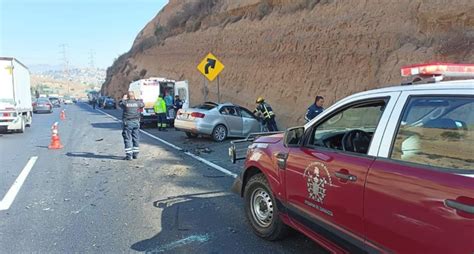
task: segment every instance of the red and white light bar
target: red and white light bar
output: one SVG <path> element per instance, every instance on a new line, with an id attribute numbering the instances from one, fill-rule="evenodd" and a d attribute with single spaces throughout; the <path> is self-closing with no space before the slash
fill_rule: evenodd
<path id="1" fill-rule="evenodd" d="M 464 64 L 442 63 L 430 63 L 426 64 L 420 64 L 405 66 L 401 67 L 401 74 L 403 77 L 418 76 L 439 76 L 441 75 L 447 77 L 474 77 L 474 64 Z"/>

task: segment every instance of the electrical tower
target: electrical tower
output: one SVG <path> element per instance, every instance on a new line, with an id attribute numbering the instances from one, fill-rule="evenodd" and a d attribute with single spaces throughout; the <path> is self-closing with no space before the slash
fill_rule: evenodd
<path id="1" fill-rule="evenodd" d="M 59 46 L 61 50 L 62 59 L 61 59 L 63 63 L 63 68 L 64 76 L 66 80 L 67 88 L 67 92 L 69 96 L 70 93 L 70 89 L 69 66 L 69 61 L 67 53 L 68 44 L 61 44 Z"/>

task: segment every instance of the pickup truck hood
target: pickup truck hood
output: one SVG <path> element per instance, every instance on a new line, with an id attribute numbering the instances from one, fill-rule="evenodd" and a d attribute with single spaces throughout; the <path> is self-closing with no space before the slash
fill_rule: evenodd
<path id="1" fill-rule="evenodd" d="M 253 142 L 255 143 L 268 143 L 272 144 L 277 143 L 283 139 L 284 133 L 280 133 L 276 134 L 267 136 L 263 136 L 258 138 Z"/>

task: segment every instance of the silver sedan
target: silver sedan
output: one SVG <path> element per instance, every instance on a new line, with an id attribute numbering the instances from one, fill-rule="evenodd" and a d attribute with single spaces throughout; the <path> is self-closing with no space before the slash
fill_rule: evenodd
<path id="1" fill-rule="evenodd" d="M 188 137 L 197 137 L 199 134 L 204 135 L 210 135 L 215 141 L 220 142 L 224 140 L 228 137 L 246 137 L 249 133 L 261 132 L 262 126 L 258 119 L 254 116 L 252 112 L 241 106 L 229 103 L 219 104 L 209 102 L 204 103 L 204 104 L 191 108 L 179 110 L 174 124 L 177 129 L 185 132 Z"/>

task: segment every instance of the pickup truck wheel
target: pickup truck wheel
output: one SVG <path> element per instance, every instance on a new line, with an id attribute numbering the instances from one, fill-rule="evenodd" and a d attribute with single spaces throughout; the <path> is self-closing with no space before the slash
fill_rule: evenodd
<path id="1" fill-rule="evenodd" d="M 250 179 L 246 185 L 244 190 L 245 210 L 247 219 L 252 227 L 253 230 L 256 235 L 264 239 L 272 241 L 280 239 L 287 235 L 288 228 L 280 219 L 274 196 L 270 190 L 267 180 L 263 174 L 257 174 Z"/>
<path id="2" fill-rule="evenodd" d="M 189 138 L 196 138 L 198 135 L 194 133 L 189 132 L 185 132 L 186 136 Z"/>
<path id="3" fill-rule="evenodd" d="M 212 136 L 212 138 L 217 142 L 221 142 L 225 140 L 227 136 L 227 129 L 224 125 L 220 124 L 213 129 Z"/>

